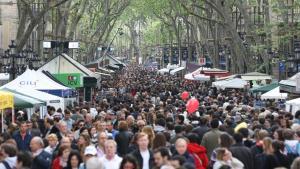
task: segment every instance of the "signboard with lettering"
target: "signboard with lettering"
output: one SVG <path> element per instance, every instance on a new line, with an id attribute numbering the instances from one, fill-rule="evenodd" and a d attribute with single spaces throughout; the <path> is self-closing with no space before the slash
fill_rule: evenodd
<path id="1" fill-rule="evenodd" d="M 79 73 L 64 73 L 62 74 L 53 74 L 53 75 L 55 78 L 66 86 L 73 88 L 83 87 L 81 86 L 83 86 L 81 74 Z"/>
<path id="2" fill-rule="evenodd" d="M 202 66 L 206 65 L 206 58 L 202 57 L 200 57 L 199 60 L 199 65 Z"/>

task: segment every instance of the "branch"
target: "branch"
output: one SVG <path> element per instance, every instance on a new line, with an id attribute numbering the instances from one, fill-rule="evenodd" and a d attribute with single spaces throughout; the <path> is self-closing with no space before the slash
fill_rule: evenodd
<path id="1" fill-rule="evenodd" d="M 215 20 L 205 17 L 199 15 L 195 13 L 190 10 L 189 9 L 186 5 L 181 2 L 179 1 L 181 0 L 176 0 L 181 3 L 182 7 L 190 14 L 200 19 L 208 21 L 217 23 L 223 25 L 224 25 L 224 23 L 220 21 Z"/>
<path id="2" fill-rule="evenodd" d="M 29 11 L 29 14 L 31 18 L 34 18 L 34 15 L 32 9 L 31 11 L 31 6 L 30 5 L 27 1 L 23 0 L 20 0 L 24 5 L 27 11 Z"/>
<path id="3" fill-rule="evenodd" d="M 217 8 L 217 7 L 213 2 L 212 4 L 211 0 L 204 0 L 207 4 L 213 8 L 216 12 L 220 14 L 220 15 L 224 20 L 224 16 L 223 13 L 219 10 L 221 9 Z"/>

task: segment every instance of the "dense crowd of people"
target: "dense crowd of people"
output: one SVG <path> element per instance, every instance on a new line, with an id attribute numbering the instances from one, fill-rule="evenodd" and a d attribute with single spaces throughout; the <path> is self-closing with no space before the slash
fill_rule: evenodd
<path id="1" fill-rule="evenodd" d="M 5 132 L 1 134 L 0 159 L 1 157 L 0 169 L 139 169 L 264 169 L 283 168 L 300 169 L 300 163 L 300 110 L 293 115 L 285 110 L 280 102 L 273 101 L 262 101 L 251 95 L 248 91 L 232 90 L 220 91 L 211 87 L 209 83 L 185 81 L 181 77 L 166 75 L 159 75 L 155 72 L 148 71 L 139 66 L 131 65 L 114 75 L 112 79 L 102 81 L 99 89 L 92 102 L 76 103 L 64 110 L 48 107 L 48 114 L 41 119 L 38 113 L 34 113 L 29 120 L 25 112 L 19 111 L 16 117 L 16 123 L 7 124 Z M 192 113 L 186 111 L 186 100 L 182 100 L 181 95 L 182 91 L 188 91 L 191 97 L 197 98 L 200 103 L 198 110 Z"/>

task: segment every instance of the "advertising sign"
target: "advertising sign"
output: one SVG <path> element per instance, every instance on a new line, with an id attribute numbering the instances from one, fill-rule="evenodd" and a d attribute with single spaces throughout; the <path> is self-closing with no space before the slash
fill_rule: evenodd
<path id="1" fill-rule="evenodd" d="M 82 78 L 80 73 L 66 73 L 62 74 L 53 74 L 54 77 L 59 81 L 65 85 L 72 88 L 76 88 L 81 87 L 83 86 L 82 82 Z"/>
<path id="2" fill-rule="evenodd" d="M 201 57 L 200 59 L 199 57 L 199 65 L 202 66 L 206 65 L 206 58 Z"/>

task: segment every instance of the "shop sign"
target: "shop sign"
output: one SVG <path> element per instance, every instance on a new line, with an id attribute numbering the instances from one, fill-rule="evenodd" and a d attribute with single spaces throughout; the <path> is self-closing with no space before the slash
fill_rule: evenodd
<path id="1" fill-rule="evenodd" d="M 55 78 L 66 86 L 73 88 L 76 88 L 84 86 L 82 84 L 82 78 L 80 73 L 64 73 L 62 74 L 53 74 L 53 75 Z"/>

